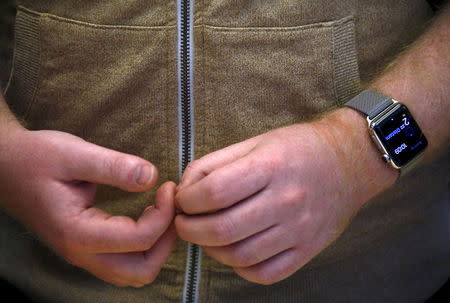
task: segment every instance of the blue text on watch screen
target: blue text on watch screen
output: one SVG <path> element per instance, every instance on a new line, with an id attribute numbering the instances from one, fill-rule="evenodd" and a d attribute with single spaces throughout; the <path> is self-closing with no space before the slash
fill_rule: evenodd
<path id="1" fill-rule="evenodd" d="M 390 155 L 389 155 L 395 164 L 400 167 L 406 164 L 425 149 L 428 143 L 425 137 L 409 111 L 404 105 L 400 105 L 399 108 L 392 113 L 386 118 L 375 126 L 374 130 Z"/>

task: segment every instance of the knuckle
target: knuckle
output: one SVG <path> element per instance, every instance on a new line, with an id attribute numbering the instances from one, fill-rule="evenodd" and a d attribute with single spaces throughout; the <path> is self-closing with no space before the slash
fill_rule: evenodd
<path id="1" fill-rule="evenodd" d="M 143 237 L 137 239 L 136 242 L 136 250 L 139 251 L 146 251 L 151 249 L 155 241 L 153 238 L 154 238 L 154 235 L 152 235 L 145 238 Z"/>
<path id="2" fill-rule="evenodd" d="M 255 257 L 253 253 L 246 249 L 232 249 L 230 252 L 230 257 L 229 255 L 230 261 L 230 265 L 238 267 L 248 267 L 254 264 L 255 262 Z"/>
<path id="3" fill-rule="evenodd" d="M 295 252 L 295 264 L 299 267 L 300 267 L 307 263 L 307 261 L 311 259 L 314 255 L 314 250 L 311 245 L 302 245 L 294 248 Z"/>
<path id="4" fill-rule="evenodd" d="M 150 249 L 155 241 L 155 237 L 159 234 L 160 226 L 158 225 L 152 225 L 153 228 L 149 228 L 149 225 L 139 225 L 139 223 L 136 223 L 134 229 L 132 233 L 127 236 L 134 250 L 139 251 L 146 251 Z M 130 218 L 124 217 L 123 220 L 127 220 Z"/>
<path id="5" fill-rule="evenodd" d="M 313 230 L 315 229 L 312 229 L 317 221 L 316 215 L 315 217 L 310 210 L 307 209 L 302 211 L 302 212 L 294 222 L 294 225 L 297 229 L 302 231 L 303 235 L 307 234 Z"/>
<path id="6" fill-rule="evenodd" d="M 216 223 L 212 225 L 210 232 L 212 237 L 217 244 L 220 245 L 226 245 L 231 243 L 234 242 L 236 229 L 235 225 L 230 219 L 226 218 L 222 218 L 222 219 L 216 221 Z"/>
<path id="7" fill-rule="evenodd" d="M 194 160 L 188 164 L 183 174 L 183 176 L 188 177 L 188 180 L 190 177 L 201 176 L 207 176 L 208 174 L 205 169 L 205 161 L 204 158 L 202 158 Z"/>
<path id="8" fill-rule="evenodd" d="M 280 280 L 277 274 L 269 270 L 265 269 L 262 269 L 258 271 L 255 276 L 255 282 L 262 285 L 270 285 L 275 283 L 279 281 Z"/>
<path id="9" fill-rule="evenodd" d="M 135 170 L 137 169 L 135 161 L 131 158 L 123 155 L 115 155 L 104 160 L 104 165 L 105 173 L 113 178 L 116 178 L 125 184 L 134 185 L 136 180 L 134 178 L 135 174 Z"/>
<path id="10" fill-rule="evenodd" d="M 136 235 L 132 238 L 132 245 L 134 250 L 139 251 L 146 251 L 150 249 L 152 247 L 153 239 L 152 235 L 149 235 L 149 232 L 145 232 L 147 233 L 140 233 Z"/>
<path id="11" fill-rule="evenodd" d="M 104 173 L 108 175 L 112 175 L 114 174 L 114 170 L 115 164 L 118 160 L 117 161 L 117 157 L 113 157 L 109 156 L 105 153 L 102 158 L 100 169 L 104 171 Z"/>
<path id="12" fill-rule="evenodd" d="M 215 178 L 210 180 L 206 188 L 206 193 L 208 198 L 208 202 L 214 207 L 219 208 L 227 207 L 225 197 L 226 193 L 226 189 L 225 185 Z"/>
<path id="13" fill-rule="evenodd" d="M 305 192 L 298 187 L 297 186 L 293 186 L 291 187 L 286 189 L 282 194 L 282 201 L 291 211 L 295 209 L 299 206 L 301 205 L 301 201 L 304 201 L 306 196 Z"/>

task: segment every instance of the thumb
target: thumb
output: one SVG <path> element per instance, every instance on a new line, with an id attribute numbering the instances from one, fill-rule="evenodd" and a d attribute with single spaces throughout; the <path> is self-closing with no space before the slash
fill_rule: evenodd
<path id="1" fill-rule="evenodd" d="M 158 172 L 155 166 L 151 163 L 139 157 L 123 153 L 109 149 L 81 140 L 75 140 L 69 148 L 65 148 L 64 167 L 66 168 L 65 175 L 71 181 L 85 181 L 98 184 L 110 185 L 131 192 L 140 192 L 148 190 L 156 184 L 158 177 Z"/>

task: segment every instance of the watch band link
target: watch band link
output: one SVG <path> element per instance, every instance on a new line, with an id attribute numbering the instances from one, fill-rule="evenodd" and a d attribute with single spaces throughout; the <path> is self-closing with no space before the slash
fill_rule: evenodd
<path id="1" fill-rule="evenodd" d="M 345 105 L 354 109 L 360 112 L 371 119 L 371 120 L 375 117 L 385 109 L 390 106 L 393 102 L 391 98 L 373 90 L 368 89 L 363 91 L 352 99 L 345 103 Z"/>

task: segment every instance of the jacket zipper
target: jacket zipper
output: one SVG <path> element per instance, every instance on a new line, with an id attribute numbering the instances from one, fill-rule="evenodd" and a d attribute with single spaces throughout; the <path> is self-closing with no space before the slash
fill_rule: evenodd
<path id="1" fill-rule="evenodd" d="M 186 167 L 194 158 L 194 102 L 192 89 L 193 77 L 193 48 L 192 27 L 194 0 L 177 0 L 177 7 L 178 15 L 177 19 L 178 37 L 178 49 L 177 53 L 178 65 L 178 101 L 179 149 L 180 177 L 181 177 Z M 199 284 L 201 273 L 201 258 L 202 252 L 200 246 L 188 242 L 185 278 L 183 293 L 182 303 L 198 303 Z"/>

